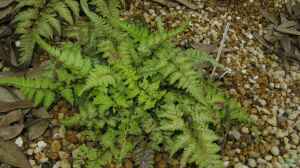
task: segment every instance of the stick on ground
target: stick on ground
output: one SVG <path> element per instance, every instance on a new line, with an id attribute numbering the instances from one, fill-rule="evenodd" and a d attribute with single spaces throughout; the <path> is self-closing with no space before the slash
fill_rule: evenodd
<path id="1" fill-rule="evenodd" d="M 227 23 L 224 31 L 222 39 L 220 43 L 220 46 L 218 50 L 216 61 L 219 62 L 222 52 L 223 49 L 225 45 L 225 42 L 227 38 L 230 25 L 231 24 Z M 214 74 L 215 76 L 216 67 L 214 67 L 211 74 L 211 78 L 213 78 Z"/>

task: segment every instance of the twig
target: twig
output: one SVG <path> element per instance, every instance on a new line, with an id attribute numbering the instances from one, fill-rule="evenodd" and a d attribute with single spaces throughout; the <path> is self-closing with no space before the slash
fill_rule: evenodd
<path id="1" fill-rule="evenodd" d="M 165 6 L 170 7 L 176 7 L 177 6 L 176 3 L 172 2 L 170 2 L 167 0 L 151 0 Z"/>
<path id="2" fill-rule="evenodd" d="M 174 0 L 181 4 L 191 9 L 194 9 L 192 10 L 198 9 L 198 6 L 194 4 L 187 0 Z"/>
<path id="3" fill-rule="evenodd" d="M 230 25 L 231 24 L 227 23 L 224 31 L 222 39 L 220 43 L 220 46 L 218 50 L 216 61 L 219 62 L 222 52 L 223 49 L 225 45 L 225 42 L 227 38 Z M 211 78 L 213 78 L 214 74 L 215 76 L 216 67 L 214 67 L 211 74 Z"/>
<path id="4" fill-rule="evenodd" d="M 175 2 L 174 4 L 174 1 L 187 7 L 194 10 L 198 9 L 198 6 L 192 3 L 187 0 L 176 0 L 172 1 L 168 0 L 151 0 L 153 1 L 169 7 L 175 7 L 177 6 Z"/>

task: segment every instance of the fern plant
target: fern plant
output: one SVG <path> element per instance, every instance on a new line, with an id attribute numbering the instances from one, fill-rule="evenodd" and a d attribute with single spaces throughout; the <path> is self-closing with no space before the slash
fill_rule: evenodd
<path id="1" fill-rule="evenodd" d="M 36 43 L 34 36 L 37 35 L 45 38 L 46 39 L 53 39 L 54 35 L 61 35 L 62 31 L 61 28 L 63 24 L 68 24 L 72 25 L 74 22 L 74 20 L 78 18 L 80 9 L 79 4 L 76 0 L 17 0 L 18 3 L 16 7 L 18 13 L 14 20 L 15 23 L 17 24 L 16 33 L 20 35 L 20 58 L 19 62 L 24 65 L 28 65 L 31 61 Z"/>
<path id="2" fill-rule="evenodd" d="M 204 78 L 203 72 L 199 70 L 199 64 L 215 63 L 208 55 L 192 49 L 185 50 L 178 48 L 170 42 L 171 38 L 183 31 L 184 27 L 168 32 L 164 30 L 162 23 L 158 21 L 158 32 L 151 32 L 145 27 L 124 21 L 118 17 L 118 9 L 119 5 L 117 0 L 90 0 L 81 0 L 80 5 L 83 11 L 90 21 L 82 25 L 86 28 L 85 38 L 81 38 L 76 42 L 65 42 L 58 46 L 52 46 L 45 41 L 51 36 L 38 33 L 32 33 L 34 41 L 52 56 L 47 67 L 43 73 L 36 77 L 13 77 L 0 79 L 0 84 L 19 87 L 26 97 L 34 100 L 36 105 L 43 105 L 49 108 L 56 100 L 63 98 L 81 111 L 64 120 L 64 124 L 69 127 L 76 125 L 81 127 L 89 141 L 95 141 L 95 146 L 82 145 L 78 150 L 75 160 L 77 167 L 85 167 L 89 168 L 102 167 L 111 163 L 119 165 L 142 145 L 147 147 L 147 151 L 164 151 L 169 153 L 171 157 L 180 159 L 180 166 L 184 167 L 189 164 L 202 168 L 217 168 L 223 165 L 219 155 L 219 147 L 215 142 L 218 138 L 214 131 L 214 126 L 218 125 L 224 118 L 233 121 L 247 121 L 247 116 L 241 109 L 240 105 L 233 100 L 229 99 L 225 94 Z M 151 157 L 147 157 L 147 164 L 151 164 Z M 146 158 L 139 157 L 142 165 Z M 230 110 L 230 116 L 224 114 Z M 91 7 L 96 8 L 93 12 Z M 79 37 L 80 33 L 74 36 Z"/>

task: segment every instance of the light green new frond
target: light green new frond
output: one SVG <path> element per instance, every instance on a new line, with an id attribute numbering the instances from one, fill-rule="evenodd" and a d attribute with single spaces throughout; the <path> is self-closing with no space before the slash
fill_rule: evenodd
<path id="1" fill-rule="evenodd" d="M 55 70 L 57 78 L 60 82 L 64 82 L 68 85 L 70 85 L 72 81 L 76 80 L 78 78 L 72 74 L 71 73 L 67 71 L 68 70 L 63 68 L 59 68 Z"/>
<path id="2" fill-rule="evenodd" d="M 72 89 L 68 88 L 67 88 L 65 89 L 64 89 L 60 92 L 61 96 L 65 99 L 72 105 L 74 104 L 75 98 L 74 94 Z"/>
<path id="3" fill-rule="evenodd" d="M 114 80 L 112 69 L 111 71 L 110 67 L 102 65 L 98 65 L 100 66 L 95 67 L 90 73 L 86 81 L 85 87 L 83 89 L 81 94 L 80 95 L 84 92 L 95 87 L 99 87 L 106 88 L 111 85 L 112 86 L 114 86 L 116 83 L 115 78 Z"/>
<path id="4" fill-rule="evenodd" d="M 102 53 L 103 53 L 102 57 L 108 59 L 109 62 L 112 62 L 116 56 L 115 54 L 117 54 L 116 50 L 112 41 L 108 40 L 103 40 L 105 41 L 101 41 L 97 46 L 98 51 Z"/>
<path id="5" fill-rule="evenodd" d="M 161 119 L 160 124 L 160 129 L 166 131 L 171 131 L 182 130 L 185 128 L 185 124 L 183 119 L 182 118 L 184 113 L 177 108 L 176 105 L 172 104 L 167 104 L 163 106 L 161 111 L 159 111 L 157 115 Z"/>
<path id="6" fill-rule="evenodd" d="M 145 39 L 149 39 L 150 35 L 150 31 L 146 28 L 145 27 L 132 24 L 129 23 L 125 21 L 121 21 L 119 24 L 119 26 L 122 30 L 126 32 L 132 37 L 134 41 L 139 42 L 141 42 L 145 40 Z"/>
<path id="7" fill-rule="evenodd" d="M 144 106 L 144 110 L 150 109 L 155 107 L 156 103 L 163 97 L 166 92 L 166 91 L 160 89 L 160 83 L 159 81 L 150 83 L 148 80 L 144 79 L 139 85 L 139 86 L 141 89 L 141 91 L 139 95 L 138 96 L 138 101 L 139 105 L 140 105 Z"/>

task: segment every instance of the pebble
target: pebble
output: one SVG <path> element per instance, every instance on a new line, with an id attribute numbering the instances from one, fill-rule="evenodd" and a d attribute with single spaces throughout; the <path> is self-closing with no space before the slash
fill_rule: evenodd
<path id="1" fill-rule="evenodd" d="M 241 136 L 242 135 L 238 132 L 240 131 L 234 130 L 230 131 L 230 134 L 237 140 L 239 140 Z"/>
<path id="2" fill-rule="evenodd" d="M 247 168 L 249 167 L 241 163 L 239 163 L 235 165 L 234 168 Z"/>
<path id="3" fill-rule="evenodd" d="M 71 165 L 68 160 L 62 160 L 60 163 L 60 167 L 63 168 L 71 168 Z"/>
<path id="4" fill-rule="evenodd" d="M 47 156 L 43 153 L 38 153 L 34 156 L 35 158 L 35 159 L 41 163 L 44 163 L 49 161 L 48 157 L 45 157 Z"/>
<path id="5" fill-rule="evenodd" d="M 43 142 L 45 141 L 40 141 L 37 143 L 37 147 L 38 151 L 42 151 L 46 146 L 47 148 L 47 143 Z"/>
<path id="6" fill-rule="evenodd" d="M 63 151 L 59 151 L 59 157 L 61 160 L 65 160 L 69 159 L 70 155 L 71 154 L 67 154 L 69 153 Z"/>
<path id="7" fill-rule="evenodd" d="M 34 151 L 33 149 L 28 149 L 26 152 L 27 155 L 33 155 Z"/>
<path id="8" fill-rule="evenodd" d="M 248 159 L 248 165 L 253 168 L 257 166 L 256 160 L 254 159 Z"/>
<path id="9" fill-rule="evenodd" d="M 51 151 L 55 153 L 59 152 L 61 149 L 61 144 L 58 140 L 54 140 L 51 144 Z"/>
<path id="10" fill-rule="evenodd" d="M 271 152 L 274 156 L 278 156 L 280 153 L 279 148 L 276 146 L 274 146 L 271 148 Z"/>
<path id="11" fill-rule="evenodd" d="M 266 155 L 265 158 L 265 160 L 269 161 L 272 160 L 272 155 Z"/>
<path id="12" fill-rule="evenodd" d="M 31 166 L 35 166 L 36 165 L 36 161 L 31 159 L 29 159 L 29 162 Z"/>
<path id="13" fill-rule="evenodd" d="M 15 140 L 15 144 L 19 147 L 23 147 L 23 142 L 24 144 L 22 137 L 19 137 Z"/>
<path id="14" fill-rule="evenodd" d="M 242 127 L 241 132 L 245 134 L 249 134 L 249 129 L 246 127 Z"/>
<path id="15" fill-rule="evenodd" d="M 292 142 L 296 145 L 298 145 L 299 141 L 299 136 L 295 133 L 294 132 L 291 136 Z"/>

